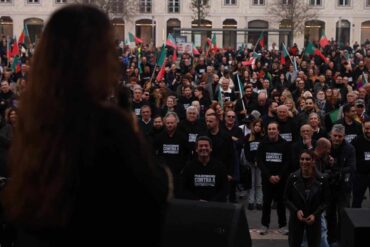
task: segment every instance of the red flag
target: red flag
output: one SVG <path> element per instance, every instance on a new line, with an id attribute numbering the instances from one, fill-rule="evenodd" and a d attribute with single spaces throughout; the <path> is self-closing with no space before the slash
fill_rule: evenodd
<path id="1" fill-rule="evenodd" d="M 22 31 L 18 39 L 18 45 L 19 45 L 23 43 L 24 43 L 25 39 L 25 35 L 24 31 Z"/>
<path id="2" fill-rule="evenodd" d="M 134 39 L 135 37 L 135 43 L 139 44 L 144 42 L 143 41 L 143 40 L 135 36 Z"/>
<path id="3" fill-rule="evenodd" d="M 323 32 L 323 36 L 322 34 L 319 44 L 320 42 L 320 47 L 324 48 L 325 47 L 328 45 L 329 45 L 329 41 L 326 37 L 324 33 Z"/>
<path id="4" fill-rule="evenodd" d="M 209 38 L 207 38 L 207 43 L 209 48 L 213 47 L 212 46 L 212 40 Z"/>
<path id="5" fill-rule="evenodd" d="M 319 56 L 322 60 L 326 62 L 327 60 L 327 58 L 322 54 L 320 50 L 316 48 L 314 51 L 314 54 Z"/>
<path id="6" fill-rule="evenodd" d="M 284 52 L 281 52 L 280 64 L 285 65 L 286 64 L 285 55 L 284 57 Z"/>
<path id="7" fill-rule="evenodd" d="M 11 54 L 11 57 L 14 57 L 19 54 L 19 49 L 17 40 L 15 38 L 15 42 L 14 40 Z"/>
<path id="8" fill-rule="evenodd" d="M 247 61 L 243 61 L 242 64 L 242 65 L 247 66 L 252 65 L 254 63 L 255 59 L 256 58 L 252 57 Z"/>
<path id="9" fill-rule="evenodd" d="M 196 50 L 196 46 L 195 48 L 193 44 L 192 51 L 193 51 L 193 55 L 200 55 L 199 51 L 198 50 L 197 48 Z"/>
<path id="10" fill-rule="evenodd" d="M 175 48 L 173 52 L 173 56 L 172 59 L 174 63 L 177 59 L 177 52 Z"/>

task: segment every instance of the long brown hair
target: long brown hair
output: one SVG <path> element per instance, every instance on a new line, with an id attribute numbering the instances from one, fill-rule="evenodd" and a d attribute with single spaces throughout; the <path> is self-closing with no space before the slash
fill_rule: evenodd
<path id="1" fill-rule="evenodd" d="M 261 126 L 261 130 L 260 135 L 263 136 L 265 135 L 264 130 L 263 124 L 263 120 L 261 119 L 257 119 L 253 120 L 250 126 L 251 126 L 251 130 L 248 141 L 252 142 L 252 141 L 256 140 L 256 133 L 254 129 L 255 126 L 258 122 Z"/>
<path id="2" fill-rule="evenodd" d="M 60 9 L 53 14 L 44 30 L 35 52 L 31 65 L 30 75 L 26 90 L 21 97 L 15 136 L 10 150 L 9 165 L 11 179 L 4 191 L 4 204 L 9 217 L 15 222 L 21 224 L 33 224 L 37 226 L 60 226 L 66 224 L 71 213 L 75 193 L 74 189 L 78 181 L 78 163 L 88 162 L 86 157 L 91 156 L 83 147 L 93 132 L 95 124 L 91 121 L 94 109 L 103 106 L 111 94 L 118 79 L 118 59 L 115 54 L 113 34 L 110 21 L 104 13 L 94 7 L 82 5 L 71 5 Z"/>

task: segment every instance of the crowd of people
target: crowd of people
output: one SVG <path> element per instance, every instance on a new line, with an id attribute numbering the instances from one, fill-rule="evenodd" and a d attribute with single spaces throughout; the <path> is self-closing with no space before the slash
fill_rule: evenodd
<path id="1" fill-rule="evenodd" d="M 370 67 L 370 43 L 339 46 L 333 39 L 326 47 L 318 47 L 325 57 L 300 52 L 295 44 L 288 48 L 289 56 L 282 59 L 283 50 L 273 44 L 271 48 L 257 46 L 250 49 L 243 46 L 237 49 L 212 48 L 197 55 L 185 53 L 174 59 L 174 49 L 168 46 L 164 76 L 157 76 L 161 69 L 157 63 L 159 53 L 156 49 L 140 45 L 134 48 L 117 44 L 115 58 L 119 56 L 119 77 L 108 76 L 115 67 L 102 44 L 92 44 L 81 51 L 70 42 L 66 55 L 56 53 L 48 60 L 49 45 L 56 50 L 64 49 L 51 43 L 58 35 L 52 31 L 59 25 L 56 18 L 35 50 L 41 65 L 32 64 L 33 75 L 28 86 L 32 52 L 21 53 L 23 63 L 19 71 L 12 71 L 4 42 L 0 43 L 0 116 L 0 175 L 5 177 L 14 175 L 22 178 L 37 170 L 14 171 L 29 162 L 44 164 L 41 170 L 51 179 L 59 176 L 47 168 L 46 161 L 35 158 L 28 161 L 15 155 L 15 148 L 11 149 L 10 175 L 7 168 L 8 151 L 16 124 L 19 100 L 34 106 L 23 105 L 20 121 L 28 121 L 35 134 L 23 122 L 17 130 L 25 138 L 34 137 L 44 149 L 30 148 L 30 142 L 17 140 L 15 146 L 30 155 L 30 151 L 48 154 L 48 163 L 62 157 L 57 170 L 68 175 L 68 155 L 77 155 L 70 161 L 79 162 L 76 150 L 82 145 L 89 145 L 88 141 L 104 140 L 98 146 L 81 153 L 90 161 L 94 150 L 102 155 L 93 161 L 116 163 L 123 161 L 113 155 L 129 155 L 134 164 L 136 158 L 147 164 L 147 156 L 142 156 L 139 138 L 119 131 L 117 136 L 99 124 L 105 121 L 115 126 L 120 123 L 127 127 L 127 118 L 134 122 L 132 130 L 145 138 L 156 165 L 170 169 L 174 197 L 196 200 L 238 203 L 237 191 L 247 190 L 248 210 L 262 210 L 260 235 L 269 234 L 271 208 L 276 204 L 280 234 L 289 234 L 289 245 L 296 247 L 305 243 L 309 246 L 330 246 L 340 241 L 341 210 L 345 207 L 361 208 L 366 191 L 370 186 L 370 84 L 368 78 Z M 74 216 L 71 207 L 67 215 L 58 216 L 59 210 L 41 211 L 40 215 L 32 215 L 21 204 L 9 214 L 23 227 L 64 226 Z M 68 189 L 47 180 L 40 180 L 38 186 L 54 186 L 43 192 L 28 178 L 22 184 L 8 187 L 11 192 L 37 192 L 37 200 L 46 192 L 66 193 Z M 107 115 L 95 104 L 103 97 L 124 109 L 132 111 L 132 115 L 121 119 L 114 111 Z M 70 138 L 70 134 L 80 136 L 85 142 L 74 142 L 72 137 L 66 141 L 55 140 L 61 145 L 63 157 L 49 151 L 56 152 L 58 146 L 47 147 L 47 141 L 54 138 L 43 133 L 43 129 L 54 132 L 57 138 Z M 123 145 L 132 146 L 130 155 L 113 144 L 102 134 L 92 135 L 91 129 L 99 129 Z M 155 179 L 143 182 L 140 177 L 134 177 L 130 181 L 140 184 L 146 195 L 151 197 Z M 35 208 L 39 205 L 33 198 L 15 199 L 7 193 L 8 202 L 28 203 Z M 89 64 L 78 69 L 77 62 L 85 63 L 75 54 L 85 54 Z M 99 84 L 99 80 L 115 80 L 120 84 L 112 89 L 110 84 Z M 104 19 L 90 9 L 69 9 L 70 13 L 89 12 Z M 164 187 L 160 198 L 153 198 L 160 209 L 166 193 Z M 95 50 L 110 64 L 96 63 Z M 96 23 L 86 15 L 87 20 L 100 28 L 101 35 L 109 35 Z M 55 207 L 58 200 L 49 196 L 48 206 Z M 84 125 L 83 121 L 95 120 L 100 121 L 97 125 Z M 132 171 L 137 176 L 146 172 L 144 168 Z M 97 113 L 97 115 L 82 114 L 85 108 Z M 87 183 L 94 184 L 90 177 L 97 174 L 87 174 Z M 54 131 L 53 126 L 59 126 L 64 132 Z M 41 218 L 40 226 L 30 221 Z M 76 220 L 86 220 L 88 215 L 84 214 Z M 71 127 L 76 119 L 80 119 L 77 127 Z M 25 191 L 20 186 L 28 185 L 33 185 Z M 1 245 L 9 246 L 4 236 Z M 290 212 L 289 222 L 286 216 L 286 207 Z M 92 109 L 83 99 L 93 103 Z M 44 121 L 41 125 L 36 121 L 37 117 Z M 50 222 L 49 213 L 57 222 Z M 78 184 L 73 176 L 67 178 Z M 86 197 L 83 206 L 92 198 Z M 67 142 L 71 143 L 75 150 L 68 147 Z M 48 107 L 55 111 L 47 114 Z M 82 166 L 88 161 L 81 158 Z M 84 186 L 86 194 L 93 196 Z M 124 186 L 133 186 L 126 181 Z M 69 201 L 68 208 L 75 202 Z M 64 121 L 56 123 L 59 117 Z M 68 116 L 67 108 L 73 115 Z M 89 80 L 93 81 L 89 90 Z M 92 67 L 98 71 L 89 71 Z M 114 178 L 119 180 L 119 173 Z"/>
<path id="2" fill-rule="evenodd" d="M 339 235 L 342 210 L 346 207 L 361 207 L 367 189 L 370 185 L 370 164 L 368 160 L 370 147 L 370 106 L 370 85 L 367 80 L 370 67 L 370 43 L 339 46 L 333 39 L 325 48 L 315 44 L 325 57 L 306 53 L 304 49 L 300 52 L 295 44 L 289 48 L 289 58 L 281 59 L 283 51 L 274 45 L 269 49 L 259 45 L 250 49 L 243 47 L 237 50 L 213 48 L 198 55 L 183 53 L 178 60 L 173 60 L 173 49 L 168 46 L 164 77 L 156 77 L 160 69 L 156 62 L 156 52 L 143 45 L 139 50 L 126 47 L 116 47 L 120 56 L 122 73 L 121 86 L 132 92 L 131 107 L 137 119 L 141 130 L 153 148 L 153 155 L 171 169 L 174 179 L 174 197 L 208 201 L 238 202 L 236 191 L 247 190 L 247 204 L 249 210 L 262 210 L 261 235 L 269 234 L 271 207 L 277 208 L 279 232 L 289 235 L 289 246 L 300 246 L 304 242 L 310 246 L 335 246 L 340 240 Z M 290 210 L 289 231 L 287 227 L 286 207 Z M 253 56 L 257 58 L 253 62 L 247 63 Z"/>

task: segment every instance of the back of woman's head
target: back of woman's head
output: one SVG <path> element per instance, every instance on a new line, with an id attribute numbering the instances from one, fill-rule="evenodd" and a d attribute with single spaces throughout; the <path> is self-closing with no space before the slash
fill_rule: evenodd
<path id="1" fill-rule="evenodd" d="M 75 184 L 75 176 L 79 164 L 89 161 L 89 150 L 93 150 L 97 144 L 94 139 L 97 123 L 100 118 L 96 117 L 99 107 L 106 103 L 113 90 L 118 78 L 116 72 L 117 62 L 111 25 L 109 20 L 105 14 L 93 7 L 82 5 L 70 5 L 56 11 L 51 17 L 42 35 L 31 64 L 30 76 L 27 88 L 21 98 L 15 135 L 10 150 L 9 161 L 10 175 L 14 181 L 6 187 L 4 204 L 11 218 L 27 223 L 64 225 L 71 211 L 70 207 L 73 196 L 68 196 L 67 184 Z M 32 213 L 32 209 L 38 208 L 38 214 Z"/>
<path id="2" fill-rule="evenodd" d="M 110 22 L 107 16 L 99 10 L 91 6 L 83 5 L 70 5 L 55 12 L 51 17 L 44 30 L 36 50 L 30 72 L 30 82 L 28 86 L 28 92 L 25 96 L 24 101 L 32 100 L 34 107 L 40 107 L 38 103 L 59 109 L 60 106 L 66 107 L 80 103 L 89 102 L 98 102 L 106 99 L 112 91 L 113 84 L 117 82 L 117 68 L 118 64 L 115 55 L 114 43 L 112 30 Z M 73 110 L 73 106 L 67 110 Z"/>

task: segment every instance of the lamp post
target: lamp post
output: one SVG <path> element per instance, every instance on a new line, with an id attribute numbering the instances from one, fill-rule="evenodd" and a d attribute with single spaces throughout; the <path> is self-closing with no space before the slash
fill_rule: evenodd
<path id="1" fill-rule="evenodd" d="M 341 39 L 342 27 L 342 17 L 339 17 L 339 21 L 338 24 L 339 28 L 338 33 L 338 38 L 337 43 L 338 41 L 338 47 L 340 48 Z"/>
<path id="2" fill-rule="evenodd" d="M 155 46 L 155 22 L 154 18 L 156 17 L 152 16 L 152 43 L 154 48 Z"/>

